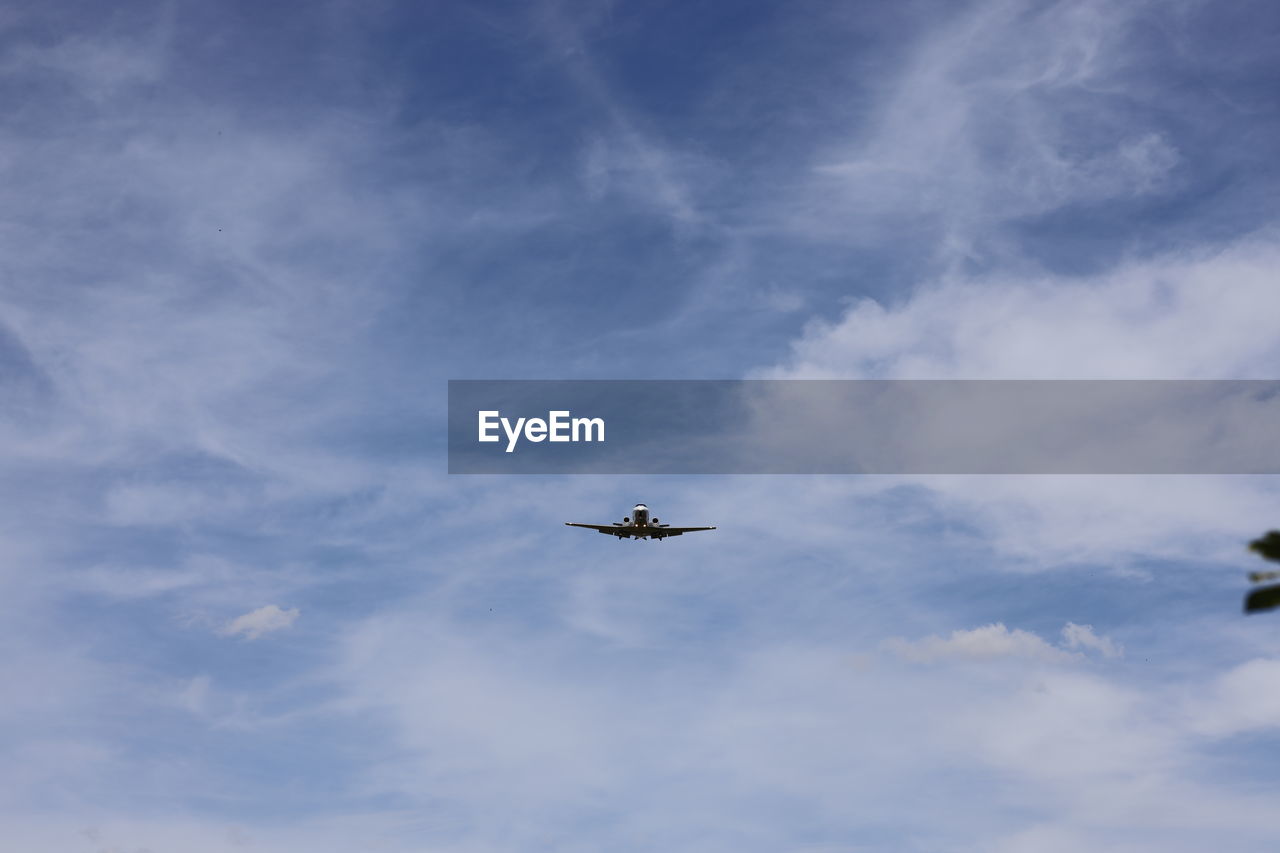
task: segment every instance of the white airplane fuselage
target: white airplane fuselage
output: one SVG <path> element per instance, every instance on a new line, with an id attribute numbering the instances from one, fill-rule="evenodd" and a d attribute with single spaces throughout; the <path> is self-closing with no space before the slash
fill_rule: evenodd
<path id="1" fill-rule="evenodd" d="M 637 538 L 646 538 L 660 534 L 661 529 L 657 518 L 651 518 L 648 508 L 643 504 L 636 504 L 633 508 L 631 517 L 624 517 L 623 523 L 620 527 L 620 531 L 625 531 L 624 537 L 629 536 Z"/>

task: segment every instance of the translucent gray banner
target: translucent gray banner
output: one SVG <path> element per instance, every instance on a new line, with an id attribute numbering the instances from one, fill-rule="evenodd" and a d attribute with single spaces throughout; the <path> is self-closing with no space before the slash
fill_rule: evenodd
<path id="1" fill-rule="evenodd" d="M 1280 473 L 1280 380 L 1174 380 L 454 380 L 449 382 L 449 472 L 460 474 L 1258 474 Z"/>

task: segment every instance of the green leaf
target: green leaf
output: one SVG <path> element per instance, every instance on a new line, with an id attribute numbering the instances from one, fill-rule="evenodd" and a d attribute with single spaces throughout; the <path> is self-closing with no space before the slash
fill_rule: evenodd
<path id="1" fill-rule="evenodd" d="M 1248 594 L 1244 602 L 1244 613 L 1250 613 L 1273 609 L 1280 605 L 1280 584 L 1257 589 Z"/>
<path id="2" fill-rule="evenodd" d="M 1268 532 L 1265 536 L 1250 543 L 1249 548 L 1263 557 L 1270 560 L 1280 561 L 1280 531 L 1273 530 Z"/>

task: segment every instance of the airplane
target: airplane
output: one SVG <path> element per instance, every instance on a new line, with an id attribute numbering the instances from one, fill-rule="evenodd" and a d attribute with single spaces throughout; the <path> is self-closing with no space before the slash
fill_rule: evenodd
<path id="1" fill-rule="evenodd" d="M 659 540 L 672 536 L 678 536 L 690 532 L 716 529 L 716 527 L 674 527 L 660 523 L 657 517 L 650 517 L 648 508 L 643 504 L 637 504 L 633 509 L 631 517 L 625 517 L 621 523 L 616 522 L 611 525 L 600 525 L 566 522 L 567 526 L 581 527 L 595 530 L 602 533 L 615 536 L 620 540 L 626 538 L 634 538 L 638 539 L 649 538 Z"/>

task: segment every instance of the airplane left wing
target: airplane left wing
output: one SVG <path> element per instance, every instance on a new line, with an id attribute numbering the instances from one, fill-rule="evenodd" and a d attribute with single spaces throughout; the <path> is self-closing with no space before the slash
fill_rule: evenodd
<path id="1" fill-rule="evenodd" d="M 670 527 L 664 526 L 657 529 L 657 535 L 666 536 L 680 535 L 684 533 L 718 529 L 714 526 L 708 527 Z"/>

